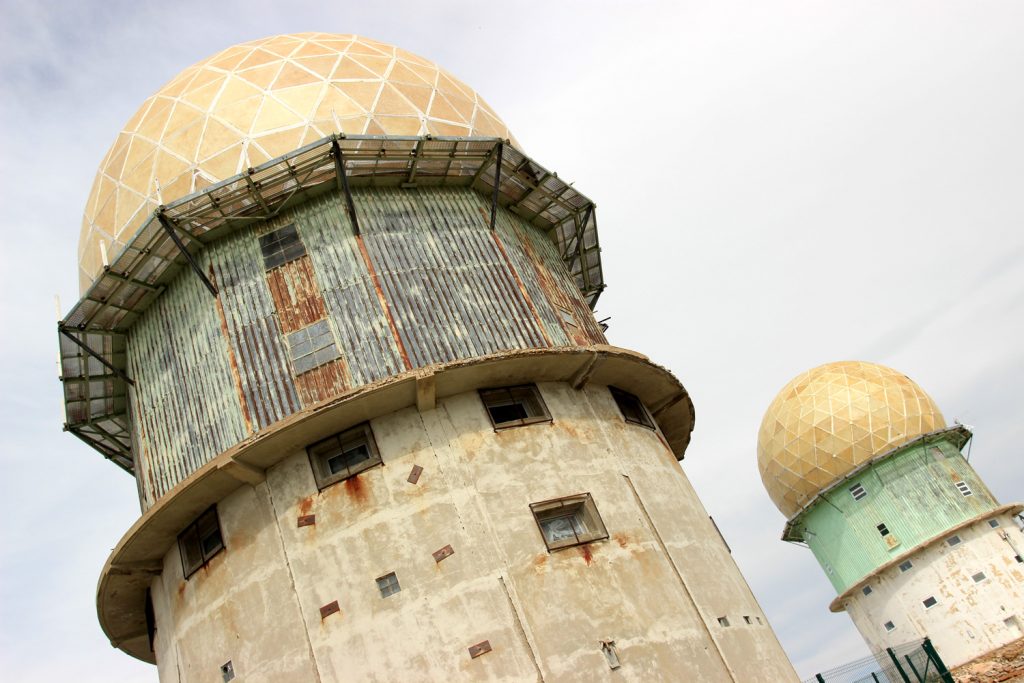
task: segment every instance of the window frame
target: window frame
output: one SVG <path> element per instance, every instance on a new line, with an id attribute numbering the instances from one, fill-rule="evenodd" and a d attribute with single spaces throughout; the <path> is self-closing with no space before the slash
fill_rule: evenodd
<path id="1" fill-rule="evenodd" d="M 383 463 L 370 422 L 364 422 L 307 445 L 305 449 L 319 490 L 323 490 L 328 487 L 357 475 Z M 335 457 L 344 456 L 346 452 L 345 446 L 362 442 L 366 445 L 368 457 L 354 465 L 346 465 L 344 471 L 330 472 L 329 461 Z M 332 455 L 332 451 L 316 452 L 317 447 L 325 447 L 332 443 L 338 444 L 338 451 Z"/>
<path id="2" fill-rule="evenodd" d="M 336 360 L 342 356 L 332 327 L 328 318 L 324 318 L 285 335 L 288 349 L 288 358 L 295 376 L 297 377 Z M 314 340 L 321 340 L 325 338 L 330 338 L 328 344 L 314 348 Z M 300 355 L 296 355 L 296 350 L 300 348 L 302 344 L 307 344 L 309 348 Z M 333 354 L 320 360 L 321 352 L 332 350 Z M 307 358 L 311 359 L 312 364 L 307 367 L 304 360 L 300 370 L 299 361 Z M 314 335 L 313 328 L 322 327 L 324 331 L 317 330 Z"/>
<path id="3" fill-rule="evenodd" d="M 485 411 L 495 431 L 541 423 L 552 423 L 553 419 L 540 391 L 536 384 L 527 384 L 479 389 L 478 394 Z M 537 409 L 540 413 L 533 415 L 526 414 L 526 417 L 497 422 L 491 409 L 515 405 L 528 406 L 531 399 L 535 402 L 532 407 Z M 531 395 L 520 402 L 514 397 L 514 392 L 528 391 Z M 502 403 L 501 392 L 507 395 L 506 402 Z M 524 408 L 523 413 L 529 412 Z"/>
<path id="4" fill-rule="evenodd" d="M 656 424 L 652 416 L 642 401 L 636 395 L 613 386 L 609 385 L 608 388 L 625 422 L 638 425 L 656 431 Z M 623 401 L 630 402 L 634 402 L 639 409 L 640 415 L 639 419 L 631 417 L 623 407 Z"/>
<path id="5" fill-rule="evenodd" d="M 884 522 L 876 525 L 876 529 L 880 534 L 883 537 L 889 536 L 892 533 Z"/>
<path id="6" fill-rule="evenodd" d="M 226 546 L 217 511 L 217 506 L 213 505 L 199 515 L 179 533 L 177 538 L 179 553 L 185 580 L 187 580 L 201 569 L 209 564 L 213 557 L 225 550 Z M 209 521 L 213 519 L 217 540 L 217 545 L 207 552 L 204 541 L 208 538 L 212 538 L 212 534 L 200 534 L 200 525 Z M 187 544 L 191 539 L 186 538 L 194 532 L 196 545 L 191 551 L 198 554 L 199 563 L 190 562 L 190 551 Z"/>
<path id="7" fill-rule="evenodd" d="M 292 223 L 259 236 L 258 241 L 265 272 L 269 272 L 306 255 L 307 251 L 296 224 Z M 287 238 L 293 239 L 284 244 Z"/>
<path id="8" fill-rule="evenodd" d="M 849 492 L 855 501 L 859 501 L 867 497 L 868 493 L 860 481 L 849 488 Z"/>
<path id="9" fill-rule="evenodd" d="M 954 482 L 955 487 L 958 491 L 963 497 L 968 497 L 974 495 L 973 491 L 970 486 L 969 483 L 963 480 L 958 481 Z"/>
<path id="10" fill-rule="evenodd" d="M 925 610 L 928 610 L 938 605 L 938 600 L 933 595 L 921 600 Z M 931 600 L 931 604 L 927 603 Z"/>
<path id="11" fill-rule="evenodd" d="M 975 584 L 979 584 L 987 580 L 988 578 L 984 571 L 979 571 L 971 576 L 972 580 Z"/>
<path id="12" fill-rule="evenodd" d="M 1001 525 L 998 519 L 996 518 L 992 518 L 988 520 L 988 523 L 989 527 L 995 529 L 995 528 L 999 528 Z"/>
<path id="13" fill-rule="evenodd" d="M 895 624 L 891 621 L 886 621 L 883 625 L 887 633 L 890 633 L 896 629 Z"/>
<path id="14" fill-rule="evenodd" d="M 381 599 L 386 599 L 402 591 L 400 582 L 397 577 L 397 573 L 392 571 L 376 578 L 375 580 Z"/>
<path id="15" fill-rule="evenodd" d="M 955 547 L 959 545 L 963 542 L 959 535 L 955 534 L 945 539 L 945 544 L 949 547 Z"/>
<path id="16" fill-rule="evenodd" d="M 581 546 L 594 542 L 609 539 L 609 534 L 592 495 L 589 492 L 532 503 L 529 506 L 542 539 L 549 553 L 566 548 Z M 582 521 L 569 525 L 574 538 L 554 539 L 549 540 L 549 535 L 546 531 L 545 522 L 571 517 L 574 522 Z M 583 528 L 587 530 L 586 534 L 581 534 L 576 528 Z"/>
<path id="17" fill-rule="evenodd" d="M 901 573 L 905 573 L 913 568 L 913 564 L 911 560 L 907 559 L 899 564 L 898 567 Z"/>

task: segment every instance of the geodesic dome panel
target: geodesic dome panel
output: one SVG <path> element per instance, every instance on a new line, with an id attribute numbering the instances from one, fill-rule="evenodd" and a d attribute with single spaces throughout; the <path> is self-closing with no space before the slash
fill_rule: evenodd
<path id="1" fill-rule="evenodd" d="M 233 46 L 185 69 L 146 101 L 122 129 L 101 164 L 86 205 L 79 245 L 80 288 L 83 294 L 102 268 L 101 240 L 111 261 L 148 216 L 157 208 L 334 133 L 384 135 L 482 136 L 512 139 L 507 127 L 474 90 L 431 62 L 397 47 L 354 35 L 307 33 L 275 36 Z"/>
<path id="2" fill-rule="evenodd" d="M 761 424 L 758 440 L 758 464 L 763 483 L 776 506 L 788 518 L 792 518 L 821 491 L 865 462 L 919 436 L 945 427 L 945 421 L 934 401 L 911 379 L 887 367 L 867 362 L 843 361 L 824 365 L 802 373 L 784 387 L 769 406 Z"/>

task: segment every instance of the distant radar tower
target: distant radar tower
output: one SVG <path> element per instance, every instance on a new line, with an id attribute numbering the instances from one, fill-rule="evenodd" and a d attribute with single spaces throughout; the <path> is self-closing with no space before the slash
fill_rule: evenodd
<path id="1" fill-rule="evenodd" d="M 874 653 L 928 636 L 947 665 L 957 666 L 1021 637 L 1024 626 L 1024 538 L 1015 520 L 1024 505 L 1000 505 L 961 452 L 973 434 L 963 425 L 948 427 L 933 400 L 909 378 L 887 367 L 863 362 L 835 362 L 801 373 L 782 389 L 766 411 L 758 436 L 758 463 L 763 483 L 776 506 L 788 518 L 782 539 L 809 547 L 838 594 L 829 609 L 847 612 Z"/>
<path id="2" fill-rule="evenodd" d="M 231 47 L 186 69 L 148 99 L 124 127 L 102 162 L 86 207 L 79 251 L 82 298 L 59 324 L 67 428 L 135 478 L 142 510 L 103 567 L 97 598 L 100 623 L 113 645 L 158 667 L 161 681 L 395 681 L 791 681 L 797 676 L 680 465 L 694 424 L 693 404 L 679 380 L 641 354 L 609 345 L 592 311 L 604 285 L 594 202 L 521 151 L 505 125 L 475 91 L 431 62 L 393 46 L 356 36 L 313 33 L 276 36 Z M 596 152 L 619 156 L 624 177 L 646 162 L 626 131 L 591 141 Z"/>

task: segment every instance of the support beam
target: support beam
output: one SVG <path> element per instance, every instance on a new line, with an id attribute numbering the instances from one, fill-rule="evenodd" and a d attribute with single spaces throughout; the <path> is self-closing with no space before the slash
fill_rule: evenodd
<path id="1" fill-rule="evenodd" d="M 134 386 L 134 381 L 127 376 L 123 371 L 112 364 L 91 348 L 83 341 L 74 336 L 65 327 L 59 327 L 59 332 L 78 346 L 89 355 L 97 360 L 111 371 L 130 385 Z"/>
<path id="2" fill-rule="evenodd" d="M 415 187 L 416 175 L 419 161 L 422 157 L 425 139 L 422 139 L 417 142 L 414 152 L 410 170 L 403 187 Z"/>
<path id="3" fill-rule="evenodd" d="M 350 220 L 352 224 L 355 235 L 359 235 L 360 231 L 354 203 L 350 190 L 348 179 L 345 170 L 343 153 L 337 138 L 334 138 L 332 142 L 332 151 L 339 188 L 343 191 L 345 196 Z"/>
<path id="4" fill-rule="evenodd" d="M 493 232 L 496 226 L 496 220 L 499 192 L 501 181 L 501 177 L 503 157 L 503 142 L 499 142 L 497 148 L 496 166 L 495 170 L 494 187 L 493 189 L 490 222 L 490 228 Z"/>
<path id="5" fill-rule="evenodd" d="M 217 468 L 240 483 L 256 486 L 265 480 L 266 476 L 265 470 L 254 466 L 236 459 L 233 459 L 228 462 L 222 464 Z"/>
<path id="6" fill-rule="evenodd" d="M 129 284 L 154 292 L 159 292 L 164 289 L 162 286 L 154 285 L 116 273 L 107 269 L 104 276 L 109 277 L 124 283 Z"/>
<path id="7" fill-rule="evenodd" d="M 419 412 L 425 412 L 429 410 L 433 410 L 436 406 L 436 381 L 434 373 L 429 372 L 417 376 L 416 381 L 416 396 L 417 408 Z"/>
<path id="8" fill-rule="evenodd" d="M 160 223 L 167 234 L 184 256 L 195 274 L 199 277 L 201 281 L 214 297 L 218 296 L 218 292 L 216 288 L 206 276 L 192 255 L 181 240 L 176 231 L 177 227 L 162 210 L 157 212 L 157 216 Z"/>

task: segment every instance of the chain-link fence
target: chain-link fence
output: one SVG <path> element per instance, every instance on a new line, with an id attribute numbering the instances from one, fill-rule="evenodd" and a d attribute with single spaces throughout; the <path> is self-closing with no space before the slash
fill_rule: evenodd
<path id="1" fill-rule="evenodd" d="M 819 673 L 803 683 L 923 683 L 928 682 L 953 683 L 953 679 L 928 638 L 884 650 L 873 656 L 854 661 L 827 671 Z"/>

